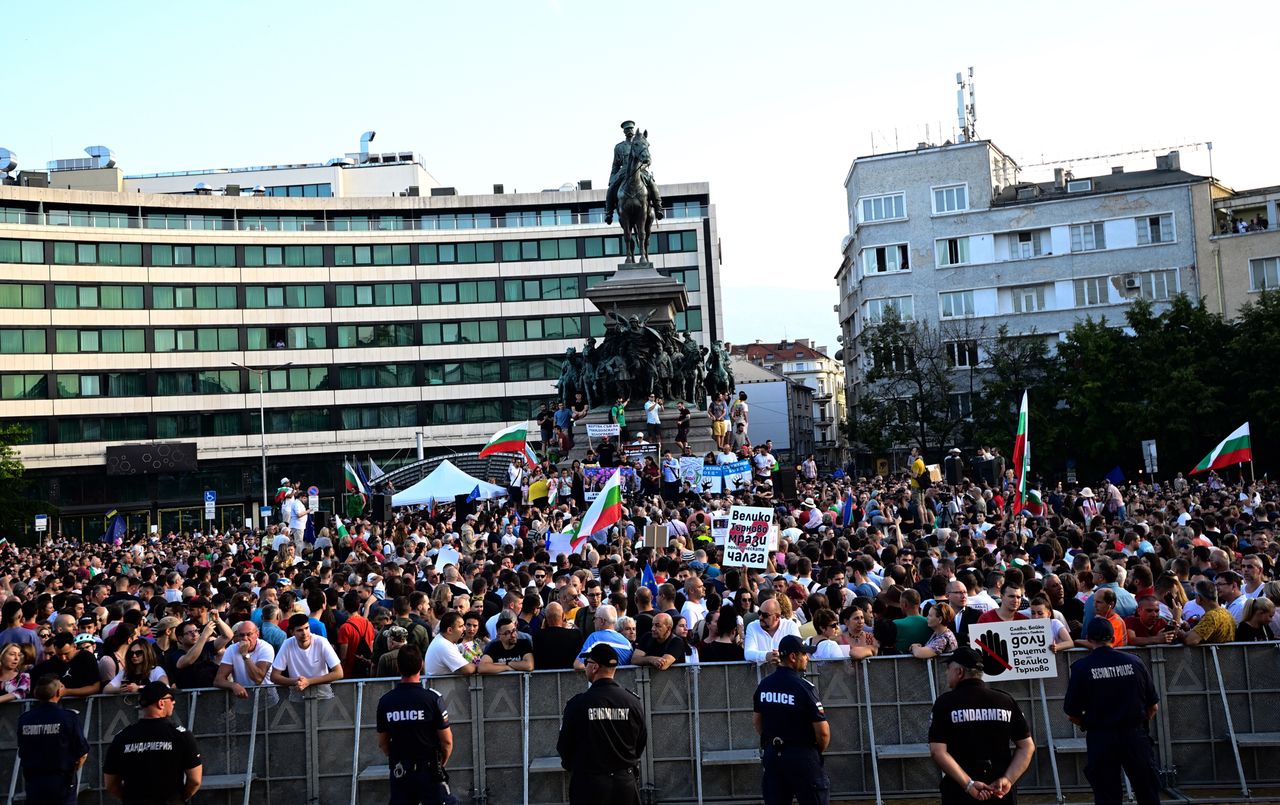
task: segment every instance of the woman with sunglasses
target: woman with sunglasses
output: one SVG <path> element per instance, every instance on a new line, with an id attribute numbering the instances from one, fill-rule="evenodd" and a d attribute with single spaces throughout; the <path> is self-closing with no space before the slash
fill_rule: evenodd
<path id="1" fill-rule="evenodd" d="M 163 668 L 155 663 L 155 654 L 149 642 L 142 638 L 137 638 L 129 644 L 125 656 L 125 661 L 120 671 L 107 685 L 104 692 L 109 694 L 122 693 L 135 693 L 150 682 L 162 682 L 168 685 L 168 680 Z"/>

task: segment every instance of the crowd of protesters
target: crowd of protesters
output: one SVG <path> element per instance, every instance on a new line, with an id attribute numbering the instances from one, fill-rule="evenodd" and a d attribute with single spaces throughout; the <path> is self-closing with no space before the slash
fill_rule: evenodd
<path id="1" fill-rule="evenodd" d="M 796 493 L 784 501 L 761 474 L 735 492 L 708 496 L 676 483 L 641 489 L 626 497 L 623 520 L 573 554 L 548 554 L 548 535 L 566 531 L 584 511 L 582 466 L 543 465 L 497 483 L 510 486 L 510 498 L 476 503 L 473 511 L 400 509 L 392 522 L 328 519 L 310 543 L 288 522 L 261 530 L 181 534 L 130 534 L 118 543 L 77 543 L 54 536 L 33 547 L 0 543 L 0 702 L 25 698 L 41 676 L 57 675 L 70 696 L 135 692 L 156 680 L 181 689 L 221 686 L 243 700 L 257 687 L 268 705 L 282 695 L 328 697 L 338 679 L 398 676 L 397 653 L 410 644 L 423 656 L 426 675 L 518 672 L 583 667 L 581 656 L 599 641 L 611 644 L 622 662 L 662 671 L 684 663 L 740 661 L 775 664 L 781 639 L 792 634 L 815 646 L 817 660 L 855 661 L 878 654 L 931 658 L 968 644 L 971 626 L 998 620 L 1050 618 L 1055 651 L 1076 646 L 1093 618 L 1111 621 L 1118 645 L 1185 645 L 1273 639 L 1280 627 L 1276 484 L 1205 476 L 1154 484 L 1046 485 L 1013 515 L 1012 480 L 942 484 L 918 470 L 885 478 L 819 474 L 809 460 L 798 466 Z M 774 506 L 777 542 L 764 570 L 723 566 L 711 521 L 734 504 Z M 769 444 L 741 447 L 759 470 L 775 465 Z"/>

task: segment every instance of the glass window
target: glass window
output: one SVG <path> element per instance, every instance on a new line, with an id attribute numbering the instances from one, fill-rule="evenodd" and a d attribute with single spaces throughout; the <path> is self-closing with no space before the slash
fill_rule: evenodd
<path id="1" fill-rule="evenodd" d="M 967 190 L 967 185 L 955 185 L 946 187 L 934 188 L 933 193 L 933 214 L 944 214 L 967 211 L 968 207 Z"/>
<path id="2" fill-rule="evenodd" d="M 1251 259 L 1249 263 L 1250 275 L 1250 291 L 1273 291 L 1280 288 L 1280 258 L 1274 257 Z"/>
<path id="3" fill-rule="evenodd" d="M 1071 247 L 1072 252 L 1078 252 L 1105 249 L 1104 225 L 1100 222 L 1082 225 L 1075 225 L 1070 227 Z"/>
<path id="4" fill-rule="evenodd" d="M 1075 302 L 1077 307 L 1101 305 L 1108 303 L 1107 281 L 1105 277 L 1092 277 L 1074 280 Z"/>

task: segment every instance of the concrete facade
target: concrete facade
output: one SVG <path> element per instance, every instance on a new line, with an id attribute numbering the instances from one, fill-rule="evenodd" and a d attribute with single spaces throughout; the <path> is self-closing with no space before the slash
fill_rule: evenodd
<path id="1" fill-rule="evenodd" d="M 762 443 L 767 439 L 773 440 L 775 455 L 784 463 L 797 463 L 814 451 L 813 432 L 813 391 L 810 387 L 738 357 L 732 357 L 732 367 L 737 388 L 735 392 L 746 392 L 748 396 L 748 434 L 753 444 Z"/>
<path id="2" fill-rule="evenodd" d="M 995 337 L 1002 324 L 1014 335 L 1037 334 L 1052 343 L 1086 315 L 1122 325 L 1126 306 L 1140 296 L 1160 306 L 1181 292 L 1197 299 L 1202 292 L 1197 265 L 1197 233 L 1192 211 L 1195 195 L 1209 185 L 1207 179 L 1178 170 L 1176 153 L 1159 159 L 1158 169 L 1078 178 L 1059 171 L 1052 183 L 1022 183 L 1017 163 L 987 140 L 857 158 L 845 180 L 851 232 L 842 245 L 843 258 L 837 277 L 844 362 L 851 400 L 856 400 L 866 362 L 859 342 L 862 331 L 892 305 L 902 318 L 928 322 L 955 344 L 958 369 L 982 361 L 983 343 Z"/>
<path id="3" fill-rule="evenodd" d="M 844 463 L 845 375 L 843 364 L 828 355 L 826 347 L 812 345 L 807 338 L 769 343 L 760 341 L 732 346 L 734 355 L 812 389 L 813 449 L 819 463 L 825 467 L 839 467 Z"/>
<path id="4" fill-rule="evenodd" d="M 1278 211 L 1280 204 L 1280 186 L 1236 191 L 1214 184 L 1211 192 L 1196 193 L 1198 231 L 1208 234 L 1199 241 L 1199 263 L 1203 280 L 1202 292 L 1207 309 L 1227 318 L 1236 318 L 1245 304 L 1256 300 L 1264 289 L 1273 292 L 1280 288 L 1280 233 Z"/>

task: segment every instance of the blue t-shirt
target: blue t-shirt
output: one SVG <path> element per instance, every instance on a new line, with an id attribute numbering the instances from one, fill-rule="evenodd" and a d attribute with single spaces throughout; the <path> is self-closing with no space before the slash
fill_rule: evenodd
<path id="1" fill-rule="evenodd" d="M 597 630 L 587 637 L 580 652 L 580 656 L 587 654 L 596 643 L 603 642 L 607 643 L 613 647 L 618 655 L 620 665 L 630 665 L 632 656 L 634 650 L 629 640 L 618 632 L 613 630 Z"/>

